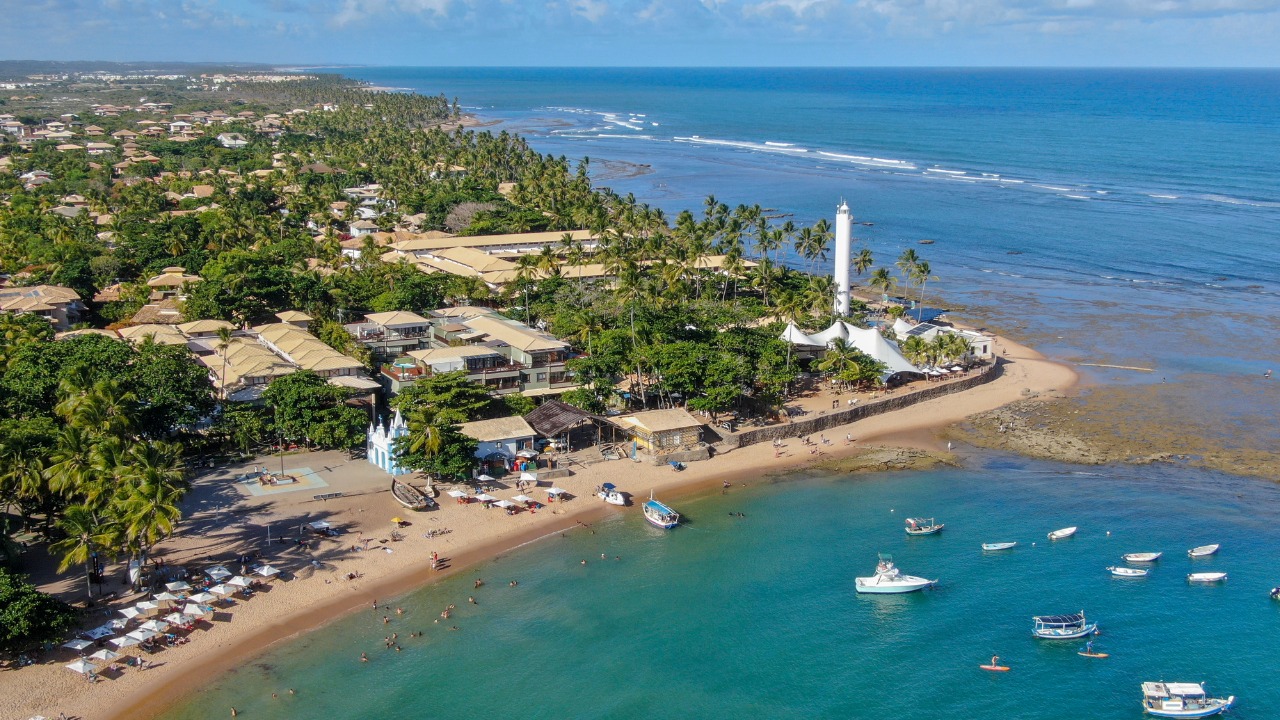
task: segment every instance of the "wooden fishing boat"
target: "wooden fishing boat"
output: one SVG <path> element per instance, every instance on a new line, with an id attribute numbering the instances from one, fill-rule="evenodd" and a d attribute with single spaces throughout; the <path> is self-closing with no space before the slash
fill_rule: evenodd
<path id="1" fill-rule="evenodd" d="M 1078 528 L 1074 526 L 1052 531 L 1047 534 L 1048 539 L 1053 540 L 1065 539 L 1073 536 L 1077 532 Z"/>
<path id="2" fill-rule="evenodd" d="M 675 510 L 654 498 L 651 490 L 651 497 L 642 508 L 643 515 L 648 522 L 656 527 L 663 529 L 672 529 L 679 523 L 680 515 Z"/>
<path id="3" fill-rule="evenodd" d="M 1187 575 L 1187 581 L 1194 583 L 1213 583 L 1225 581 L 1229 575 L 1225 572 L 1203 572 L 1201 573 L 1192 573 Z"/>
<path id="4" fill-rule="evenodd" d="M 435 502 L 422 491 L 411 485 L 393 478 L 391 489 L 394 499 L 407 509 L 418 511 L 426 510 L 434 506 Z"/>
<path id="5" fill-rule="evenodd" d="M 936 522 L 934 518 L 908 518 L 905 522 L 905 530 L 907 534 L 915 536 L 930 535 L 940 533 L 946 525 Z"/>
<path id="6" fill-rule="evenodd" d="M 1113 576 L 1127 578 L 1139 578 L 1147 576 L 1149 570 L 1145 569 L 1133 568 L 1118 566 L 1107 567 L 1107 569 Z"/>
<path id="7" fill-rule="evenodd" d="M 1134 563 L 1149 563 L 1154 562 L 1162 556 L 1162 552 L 1144 552 L 1140 553 L 1133 553 L 1125 554 L 1121 557 L 1127 562 Z"/>
<path id="8" fill-rule="evenodd" d="M 1233 706 L 1236 697 L 1218 698 L 1209 698 L 1202 684 L 1168 682 L 1143 682 L 1142 686 L 1143 694 L 1143 705 L 1146 712 L 1157 717 L 1180 718 L 1200 718 L 1220 714 Z"/>
<path id="9" fill-rule="evenodd" d="M 1059 616 L 1033 616 L 1034 625 L 1033 630 L 1033 636 L 1042 639 L 1076 639 L 1089 636 L 1097 631 L 1097 624 L 1088 622 L 1083 611 L 1079 613 Z"/>
<path id="10" fill-rule="evenodd" d="M 1018 542 L 1008 542 L 986 543 L 982 543 L 982 550 L 987 551 L 998 551 L 1010 549 L 1016 546 Z"/>
<path id="11" fill-rule="evenodd" d="M 1220 544 L 1212 544 L 1208 545 L 1195 547 L 1188 551 L 1188 555 L 1193 558 L 1199 558 L 1211 556 L 1217 553 L 1220 548 Z"/>

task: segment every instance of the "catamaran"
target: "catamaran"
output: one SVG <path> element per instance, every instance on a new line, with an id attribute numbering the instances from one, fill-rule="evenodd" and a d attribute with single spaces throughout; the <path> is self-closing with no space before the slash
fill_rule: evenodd
<path id="1" fill-rule="evenodd" d="M 944 524 L 936 523 L 934 518 L 908 518 L 905 522 L 905 530 L 908 535 L 929 535 L 941 532 L 945 526 Z"/>
<path id="2" fill-rule="evenodd" d="M 855 577 L 855 589 L 857 593 L 872 594 L 898 594 L 914 592 L 934 585 L 938 581 L 914 576 L 905 575 L 895 566 L 891 555 L 882 553 L 874 575 L 870 577 Z"/>
<path id="3" fill-rule="evenodd" d="M 618 490 L 614 484 L 606 482 L 596 488 L 595 494 L 607 503 L 620 506 L 626 506 L 626 497 Z"/>
<path id="4" fill-rule="evenodd" d="M 1146 712 L 1159 717 L 1178 718 L 1200 718 L 1220 714 L 1234 705 L 1235 697 L 1219 698 L 1209 698 L 1202 684 L 1170 682 L 1143 682 L 1142 686 L 1143 694 L 1143 706 Z"/>
<path id="5" fill-rule="evenodd" d="M 1033 630 L 1033 636 L 1043 639 L 1075 639 L 1085 637 L 1097 632 L 1097 624 L 1088 622 L 1082 609 L 1081 613 L 1058 616 L 1033 616 L 1034 625 Z"/>
<path id="6" fill-rule="evenodd" d="M 670 529 L 675 527 L 679 522 L 680 515 L 673 509 L 654 498 L 651 490 L 651 496 L 642 508 L 645 519 L 651 524 L 662 529 Z"/>

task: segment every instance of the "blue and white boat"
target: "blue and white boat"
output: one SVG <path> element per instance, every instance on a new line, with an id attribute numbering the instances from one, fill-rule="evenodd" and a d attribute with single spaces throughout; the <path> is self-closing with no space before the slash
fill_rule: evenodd
<path id="1" fill-rule="evenodd" d="M 661 502 L 654 499 L 651 491 L 651 496 L 642 508 L 645 519 L 651 524 L 659 528 L 666 529 L 674 528 L 679 522 L 680 515 L 673 509 Z"/>
<path id="2" fill-rule="evenodd" d="M 1169 682 L 1143 682 L 1143 709 L 1149 714 L 1160 717 L 1177 718 L 1201 718 L 1219 714 L 1234 706 L 1235 697 L 1219 698 L 1209 698 L 1202 684 Z"/>
<path id="3" fill-rule="evenodd" d="M 1097 624 L 1088 622 L 1082 609 L 1081 613 L 1067 615 L 1053 616 L 1037 616 L 1033 617 L 1034 624 L 1032 636 L 1043 639 L 1076 639 L 1088 636 L 1097 631 Z"/>

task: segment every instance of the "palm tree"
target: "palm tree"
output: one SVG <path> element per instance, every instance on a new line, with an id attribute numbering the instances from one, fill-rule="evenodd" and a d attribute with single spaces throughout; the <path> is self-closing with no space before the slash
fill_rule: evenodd
<path id="1" fill-rule="evenodd" d="M 50 551 L 63 555 L 57 568 L 58 572 L 65 572 L 72 564 L 83 564 L 85 570 L 88 596 L 92 598 L 92 583 L 93 575 L 91 563 L 95 555 L 95 549 L 108 547 L 112 539 L 111 529 L 100 521 L 90 509 L 82 505 L 73 505 L 66 508 L 58 522 L 58 526 L 67 533 L 66 537 L 50 545 Z"/>
<path id="2" fill-rule="evenodd" d="M 836 338 L 830 344 L 818 366 L 820 370 L 830 373 L 834 378 L 839 379 L 843 376 L 847 376 L 853 369 L 857 367 L 859 358 L 862 353 L 852 344 L 841 338 Z"/>
<path id="3" fill-rule="evenodd" d="M 232 329 L 228 327 L 219 327 L 216 332 L 218 342 L 216 346 L 217 351 L 222 357 L 222 371 L 219 380 L 219 390 L 221 398 L 225 401 L 227 388 L 226 368 L 228 359 L 227 354 L 231 343 L 232 335 Z"/>
<path id="4" fill-rule="evenodd" d="M 409 433 L 396 441 L 396 450 L 400 455 L 420 454 L 428 461 L 439 453 L 442 445 L 442 426 L 440 417 L 434 408 L 427 406 L 418 406 L 411 409 L 406 418 Z"/>
<path id="5" fill-rule="evenodd" d="M 914 365 L 918 367 L 926 365 L 929 360 L 929 343 L 917 335 L 912 335 L 902 343 L 901 348 L 903 355 Z"/>
<path id="6" fill-rule="evenodd" d="M 889 269 L 881 267 L 875 270 L 872 274 L 868 284 L 871 288 L 880 290 L 883 295 L 887 296 L 897 284 L 897 278 L 890 274 Z"/>
<path id="7" fill-rule="evenodd" d="M 853 268 L 856 274 L 860 276 L 874 265 L 874 261 L 872 253 L 869 248 L 862 248 L 858 254 L 853 260 Z"/>
<path id="8" fill-rule="evenodd" d="M 926 284 L 930 279 L 937 280 L 937 276 L 931 276 L 931 271 L 930 264 L 926 261 L 921 260 L 915 266 L 912 271 L 911 280 L 920 287 L 920 296 L 917 304 L 918 308 L 917 321 L 921 320 L 923 312 L 924 289 Z"/>
<path id="9" fill-rule="evenodd" d="M 896 265 L 904 278 L 910 278 L 914 272 L 915 269 L 921 260 L 916 252 L 913 248 L 908 248 L 902 252 L 897 261 Z"/>
<path id="10" fill-rule="evenodd" d="M 121 523 L 125 544 L 143 562 L 152 547 L 172 534 L 181 517 L 180 502 L 189 488 L 181 458 L 181 446 L 163 442 L 149 442 L 133 446 L 128 452 L 129 470 L 127 474 L 129 489 L 125 491 L 116 508 Z"/>

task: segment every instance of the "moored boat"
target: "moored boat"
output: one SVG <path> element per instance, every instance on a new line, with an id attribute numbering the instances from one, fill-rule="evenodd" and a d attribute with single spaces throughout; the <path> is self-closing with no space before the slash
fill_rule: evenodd
<path id="1" fill-rule="evenodd" d="M 1188 551 L 1188 555 L 1193 558 L 1207 557 L 1216 554 L 1220 548 L 1220 544 L 1209 544 L 1211 545 L 1198 546 Z"/>
<path id="2" fill-rule="evenodd" d="M 1132 568 L 1116 566 L 1106 568 L 1115 577 L 1134 578 L 1145 577 L 1150 571 L 1146 569 Z"/>
<path id="3" fill-rule="evenodd" d="M 1047 534 L 1048 539 L 1053 540 L 1065 539 L 1073 536 L 1077 532 L 1078 528 L 1074 526 L 1052 531 Z"/>
<path id="4" fill-rule="evenodd" d="M 1141 553 L 1133 553 L 1125 554 L 1121 557 L 1127 562 L 1134 563 L 1149 563 L 1154 562 L 1162 556 L 1162 552 L 1145 552 Z"/>
<path id="5" fill-rule="evenodd" d="M 1202 684 L 1170 682 L 1143 682 L 1142 686 L 1143 694 L 1143 705 L 1146 712 L 1154 716 L 1174 718 L 1201 718 L 1219 714 L 1232 707 L 1236 697 L 1218 698 L 1209 698 Z"/>
<path id="6" fill-rule="evenodd" d="M 1270 597 L 1274 600 L 1280 600 L 1280 586 L 1271 589 L 1270 593 Z"/>
<path id="7" fill-rule="evenodd" d="M 1226 580 L 1229 575 L 1225 572 L 1203 572 L 1201 573 L 1192 573 L 1187 575 L 1187 581 L 1194 583 L 1214 583 Z"/>
<path id="8" fill-rule="evenodd" d="M 866 594 L 898 594 L 914 592 L 934 585 L 937 581 L 915 576 L 905 575 L 895 566 L 892 556 L 888 554 L 880 554 L 878 564 L 874 575 L 869 577 L 855 577 L 855 592 Z"/>
<path id="9" fill-rule="evenodd" d="M 982 550 L 987 551 L 998 551 L 1010 549 L 1016 546 L 1018 542 L 1008 542 L 986 543 L 982 543 Z"/>
<path id="10" fill-rule="evenodd" d="M 596 495 L 607 503 L 620 506 L 626 506 L 626 497 L 618 490 L 614 484 L 606 482 L 596 488 Z"/>
<path id="11" fill-rule="evenodd" d="M 663 529 L 670 529 L 675 527 L 679 522 L 680 515 L 673 509 L 661 502 L 656 500 L 651 491 L 651 496 L 642 508 L 644 517 L 650 524 Z"/>
<path id="12" fill-rule="evenodd" d="M 1097 624 L 1088 622 L 1083 611 L 1081 613 L 1055 616 L 1033 616 L 1033 636 L 1043 639 L 1076 639 L 1088 636 L 1097 631 Z"/>
<path id="13" fill-rule="evenodd" d="M 908 518 L 905 522 L 905 530 L 907 534 L 916 536 L 923 535 L 930 535 L 938 533 L 944 529 L 945 525 L 936 522 L 934 518 Z"/>
<path id="14" fill-rule="evenodd" d="M 435 502 L 419 489 L 394 477 L 391 489 L 394 499 L 406 508 L 416 511 L 426 510 L 434 506 Z"/>

